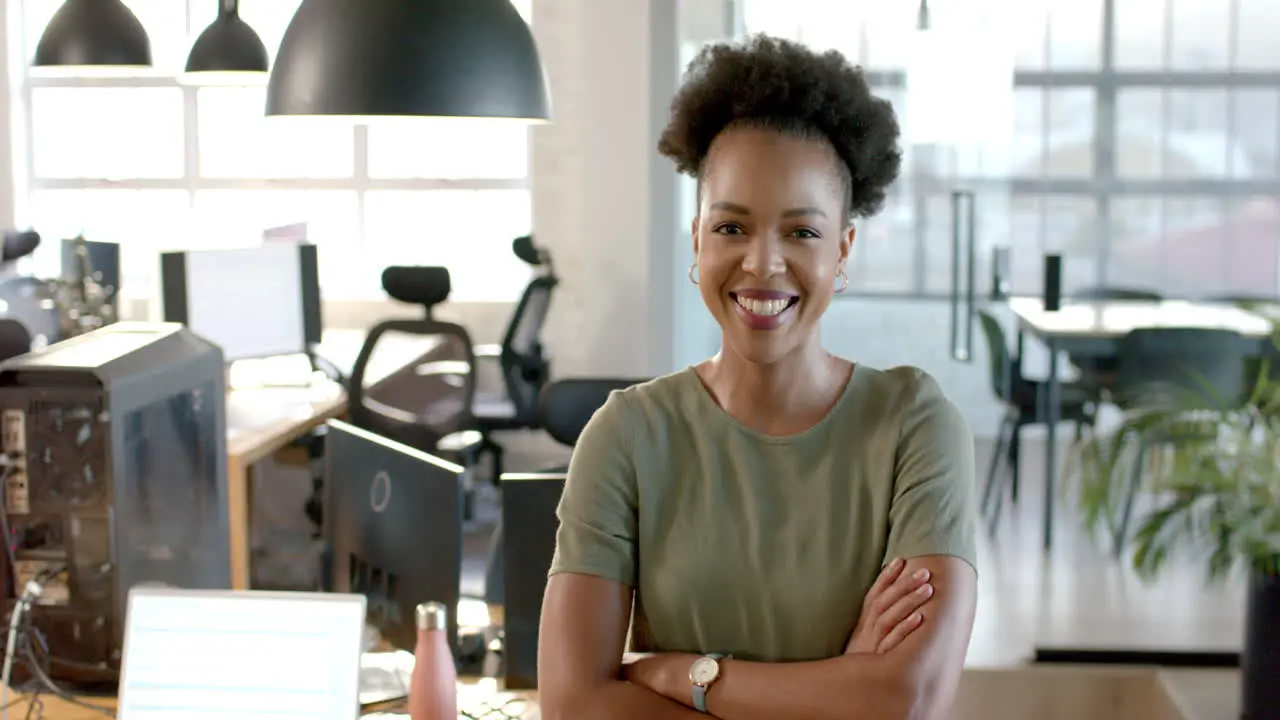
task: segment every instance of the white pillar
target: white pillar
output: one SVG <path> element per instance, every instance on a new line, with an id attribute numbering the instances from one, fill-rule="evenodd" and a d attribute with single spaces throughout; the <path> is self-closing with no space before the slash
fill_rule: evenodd
<path id="1" fill-rule="evenodd" d="M 551 249 L 561 280 L 544 335 L 556 376 L 651 376 L 675 370 L 673 322 L 677 312 L 674 283 L 686 281 L 676 259 L 676 242 L 687 242 L 687 231 L 677 229 L 676 176 L 672 165 L 657 154 L 656 147 L 679 76 L 677 0 L 534 0 L 533 26 L 552 95 L 553 121 L 533 131 L 532 164 L 533 229 L 537 240 Z"/>

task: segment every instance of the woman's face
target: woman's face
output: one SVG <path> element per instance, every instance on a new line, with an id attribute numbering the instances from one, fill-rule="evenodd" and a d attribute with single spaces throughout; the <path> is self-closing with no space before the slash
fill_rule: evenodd
<path id="1" fill-rule="evenodd" d="M 855 233 L 843 213 L 845 193 L 835 152 L 821 141 L 796 138 L 763 129 L 731 128 L 718 136 L 710 149 L 702 176 L 699 214 L 692 227 L 701 296 L 722 328 L 725 342 L 739 355 L 752 362 L 769 364 L 816 339 L 817 325 L 835 290 L 837 273 L 845 263 Z"/>

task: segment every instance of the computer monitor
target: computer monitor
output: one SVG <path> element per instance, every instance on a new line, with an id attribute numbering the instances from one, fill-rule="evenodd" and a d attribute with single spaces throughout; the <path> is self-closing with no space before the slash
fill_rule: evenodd
<path id="1" fill-rule="evenodd" d="M 216 717 L 228 718 L 286 716 L 324 720 L 350 720 L 358 713 L 365 602 L 363 596 L 297 592 L 197 591 L 145 586 L 133 588 L 129 594 L 119 693 L 118 717 L 122 720 L 199 720 Z"/>
<path id="2" fill-rule="evenodd" d="M 317 252 L 314 244 L 270 243 L 260 247 L 229 250 L 168 252 L 161 255 L 162 295 L 165 321 L 183 323 L 197 334 L 221 346 L 228 361 L 309 352 L 321 339 L 321 310 Z"/>
<path id="3" fill-rule="evenodd" d="M 503 494 L 502 511 L 502 548 L 504 568 L 504 639 L 505 687 L 509 690 L 535 689 L 537 685 L 537 659 L 538 633 L 543 597 L 554 552 L 559 523 L 556 512 L 563 491 L 566 475 L 562 472 L 504 473 L 500 479 Z"/>
<path id="4" fill-rule="evenodd" d="M 368 598 L 369 623 L 394 647 L 411 651 L 416 643 L 415 607 L 420 603 L 433 600 L 449 607 L 449 638 L 456 654 L 458 647 L 456 610 L 460 596 L 462 529 L 462 491 L 465 468 L 340 421 L 329 421 L 325 444 L 325 473 L 324 534 L 327 541 L 328 587 L 337 592 L 361 593 Z"/>

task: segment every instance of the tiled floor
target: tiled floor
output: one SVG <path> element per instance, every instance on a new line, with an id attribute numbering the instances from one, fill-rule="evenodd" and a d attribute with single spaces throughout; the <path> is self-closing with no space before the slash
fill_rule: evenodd
<path id="1" fill-rule="evenodd" d="M 1237 652 L 1242 640 L 1243 583 L 1237 579 L 1220 587 L 1204 587 L 1202 565 L 1185 559 L 1173 563 L 1158 581 L 1144 584 L 1133 572 L 1112 559 L 1105 545 L 1093 545 L 1080 529 L 1078 518 L 1068 506 L 1057 513 L 1054 546 L 1048 555 L 1041 548 L 1043 454 L 1041 443 L 1030 439 L 1024 443 L 1022 489 L 1019 505 L 1004 504 L 1005 514 L 996 538 L 983 537 L 979 562 L 980 588 L 977 619 L 967 662 L 972 666 L 1010 666 L 1031 660 L 1036 646 L 1079 649 L 1112 649 Z M 540 438 L 528 434 L 508 440 L 507 467 L 512 470 L 538 469 L 563 461 L 564 451 Z M 464 545 L 464 594 L 477 597 L 482 591 L 489 526 L 472 529 Z M 979 470 L 984 469 L 990 444 L 979 444 Z"/>

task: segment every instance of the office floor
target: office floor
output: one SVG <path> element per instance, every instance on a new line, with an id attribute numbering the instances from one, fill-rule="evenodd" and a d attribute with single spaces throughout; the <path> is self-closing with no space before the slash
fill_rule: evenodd
<path id="1" fill-rule="evenodd" d="M 1174 561 L 1160 579 L 1147 585 L 1129 569 L 1112 559 L 1104 544 L 1095 546 L 1081 531 L 1076 517 L 1068 507 L 1058 514 L 1054 547 L 1047 556 L 1041 549 L 1041 520 L 1043 492 L 1043 444 L 1033 439 L 1024 443 L 1022 489 L 1018 506 L 1007 504 L 997 537 L 983 536 L 979 559 L 980 585 L 978 611 L 968 659 L 969 666 L 1003 667 L 1029 662 L 1037 645 L 1081 649 L 1112 648 L 1209 652 L 1238 652 L 1243 635 L 1244 584 L 1237 579 L 1218 587 L 1204 587 L 1202 565 L 1187 559 Z M 511 470 L 535 470 L 562 462 L 568 454 L 543 437 L 526 432 L 509 436 L 507 466 Z M 463 594 L 478 596 L 482 591 L 491 524 L 481 523 L 469 530 L 464 546 Z M 985 469 L 990 443 L 978 444 L 978 469 Z"/>

